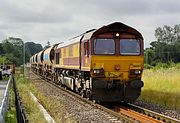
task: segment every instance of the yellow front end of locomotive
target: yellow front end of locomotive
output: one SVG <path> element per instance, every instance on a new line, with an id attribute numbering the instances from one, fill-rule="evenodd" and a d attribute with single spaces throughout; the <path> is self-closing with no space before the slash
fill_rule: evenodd
<path id="1" fill-rule="evenodd" d="M 95 55 L 91 56 L 91 67 L 90 65 L 91 71 L 91 75 L 93 78 L 97 78 L 103 80 L 109 81 L 118 80 L 121 82 L 127 82 L 136 79 L 140 79 L 142 75 L 144 61 L 144 57 L 142 56 L 112 56 Z"/>

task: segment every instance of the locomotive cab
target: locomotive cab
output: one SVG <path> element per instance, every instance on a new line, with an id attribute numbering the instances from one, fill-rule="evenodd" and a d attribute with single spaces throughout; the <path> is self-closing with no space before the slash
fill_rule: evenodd
<path id="1" fill-rule="evenodd" d="M 90 71 L 92 79 L 92 98 L 96 100 L 103 101 L 108 101 L 106 102 L 113 101 L 111 102 L 117 101 L 132 102 L 137 99 L 140 95 L 141 91 L 141 87 L 143 87 L 143 83 L 141 79 L 143 68 L 144 61 L 143 50 L 143 39 L 140 33 L 128 26 L 122 30 L 121 26 L 125 27 L 125 25 L 121 23 L 115 23 L 108 26 L 101 28 L 95 32 L 91 39 L 91 62 Z"/>

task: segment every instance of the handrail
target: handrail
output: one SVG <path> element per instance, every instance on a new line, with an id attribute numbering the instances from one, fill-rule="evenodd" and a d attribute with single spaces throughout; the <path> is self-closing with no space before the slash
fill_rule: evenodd
<path id="1" fill-rule="evenodd" d="M 15 76 L 12 76 L 13 84 L 14 91 L 15 97 L 15 103 L 16 109 L 17 119 L 18 123 L 28 123 L 27 117 L 26 116 L 25 111 L 22 105 L 19 95 L 16 85 L 16 83 L 14 77 Z"/>
<path id="2" fill-rule="evenodd" d="M 10 76 L 10 77 L 7 84 L 4 94 L 2 102 L 0 108 L 0 123 L 5 123 L 5 115 L 9 107 L 9 98 L 10 88 L 12 76 Z"/>

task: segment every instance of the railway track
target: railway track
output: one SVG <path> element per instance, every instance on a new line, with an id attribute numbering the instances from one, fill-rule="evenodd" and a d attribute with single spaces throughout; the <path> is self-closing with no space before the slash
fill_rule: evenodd
<path id="1" fill-rule="evenodd" d="M 163 123 L 161 122 L 168 123 L 180 123 L 180 121 L 176 119 L 163 115 L 147 109 L 131 104 L 128 104 L 124 105 L 114 106 L 114 108 L 110 108 L 113 110 L 117 112 L 125 115 L 132 118 L 137 121 L 145 123 L 147 122 L 150 123 Z"/>
<path id="2" fill-rule="evenodd" d="M 180 123 L 180 121 L 176 119 L 168 117 L 163 115 L 146 109 L 136 106 L 132 104 L 124 105 L 118 105 L 116 104 L 115 106 L 111 105 L 111 108 L 107 107 L 104 106 L 96 103 L 93 102 L 95 101 L 91 101 L 85 98 L 83 98 L 79 95 L 74 93 L 73 92 L 58 85 L 48 80 L 44 80 L 43 78 L 38 76 L 33 73 L 33 76 L 36 76 L 42 79 L 48 84 L 52 85 L 58 88 L 73 96 L 74 96 L 78 99 L 95 107 L 106 112 L 116 118 L 114 122 L 119 122 L 116 119 L 120 119 L 118 120 L 123 122 L 132 123 L 140 123 L 138 122 L 147 123 L 163 123 L 161 122 L 170 123 Z"/>

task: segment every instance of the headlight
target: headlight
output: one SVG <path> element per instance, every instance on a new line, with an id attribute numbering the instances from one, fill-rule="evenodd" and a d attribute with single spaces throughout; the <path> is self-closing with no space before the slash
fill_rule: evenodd
<path id="1" fill-rule="evenodd" d="M 139 75 L 143 72 L 141 70 L 137 69 L 135 70 L 130 70 L 130 75 Z"/>
<path id="2" fill-rule="evenodd" d="M 93 72 L 94 74 L 98 74 L 99 75 L 104 74 L 104 69 L 102 68 L 100 69 L 94 69 Z"/>
<path id="3" fill-rule="evenodd" d="M 95 69 L 93 72 L 93 73 L 98 74 L 100 73 L 100 69 Z"/>
<path id="4" fill-rule="evenodd" d="M 141 70 L 136 70 L 135 69 L 134 74 L 138 75 L 141 74 Z"/>

